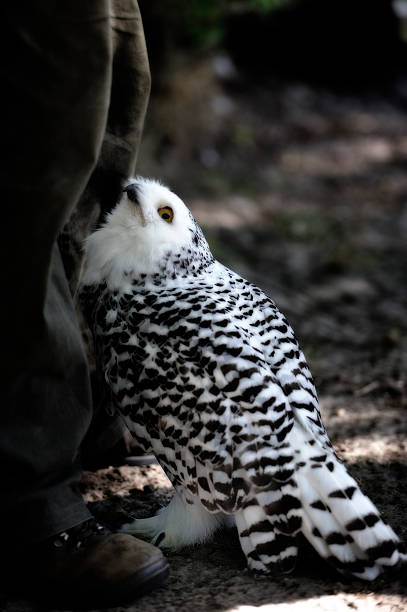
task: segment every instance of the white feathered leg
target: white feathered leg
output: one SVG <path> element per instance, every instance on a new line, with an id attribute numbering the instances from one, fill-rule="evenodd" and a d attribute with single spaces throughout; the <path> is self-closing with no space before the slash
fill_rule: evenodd
<path id="1" fill-rule="evenodd" d="M 154 544 L 162 548 L 177 549 L 197 543 L 201 543 L 207 540 L 223 525 L 230 525 L 231 517 L 221 512 L 214 514 L 208 512 L 200 502 L 198 498 L 194 498 L 193 504 L 187 502 L 181 492 L 177 491 L 168 506 L 160 511 L 158 515 L 144 519 L 137 519 L 131 523 L 123 525 L 121 530 L 134 535 L 143 536 L 148 539 Z"/>

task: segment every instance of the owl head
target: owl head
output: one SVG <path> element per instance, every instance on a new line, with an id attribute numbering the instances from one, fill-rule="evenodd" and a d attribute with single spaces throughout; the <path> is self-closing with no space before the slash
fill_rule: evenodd
<path id="1" fill-rule="evenodd" d="M 86 240 L 85 246 L 86 256 L 86 264 L 83 282 L 93 283 L 105 280 L 113 287 L 121 286 L 124 273 L 131 274 L 133 278 L 138 275 L 153 275 L 166 271 L 173 274 L 178 272 L 177 266 L 185 271 L 190 263 L 192 269 L 197 269 L 197 260 L 207 261 L 211 258 L 208 245 L 188 208 L 176 194 L 156 180 L 137 177 L 129 180 L 117 205 L 107 216 L 104 224 Z"/>

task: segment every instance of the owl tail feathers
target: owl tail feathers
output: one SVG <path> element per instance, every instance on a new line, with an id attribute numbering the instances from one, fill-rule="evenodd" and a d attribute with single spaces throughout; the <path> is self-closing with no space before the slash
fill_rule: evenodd
<path id="1" fill-rule="evenodd" d="M 297 469 L 296 478 L 302 505 L 302 532 L 319 554 L 342 572 L 364 580 L 373 580 L 384 571 L 385 567 L 396 566 L 407 561 L 407 555 L 402 552 L 402 544 L 391 528 L 383 522 L 376 507 L 361 491 L 356 482 L 348 473 L 344 465 L 332 454 L 316 457 L 310 457 Z M 315 456 L 315 445 L 313 449 Z"/>
<path id="2" fill-rule="evenodd" d="M 297 489 L 291 482 L 272 489 L 255 492 L 252 499 L 246 499 L 244 503 L 234 516 L 242 548 L 247 558 L 248 568 L 258 575 L 289 573 L 295 568 L 298 550 L 296 540 L 296 536 L 302 525 L 301 514 L 302 510 L 297 494 Z"/>

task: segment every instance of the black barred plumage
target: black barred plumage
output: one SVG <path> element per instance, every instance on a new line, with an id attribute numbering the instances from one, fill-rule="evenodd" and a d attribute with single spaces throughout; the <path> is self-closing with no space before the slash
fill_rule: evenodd
<path id="1" fill-rule="evenodd" d="M 214 260 L 201 231 L 180 198 L 155 181 L 137 179 L 130 182 L 126 194 L 103 226 L 88 239 L 86 268 L 79 297 L 94 336 L 98 362 L 117 405 L 135 438 L 146 452 L 153 451 L 177 491 L 169 507 L 155 517 L 134 522 L 127 530 L 148 535 L 162 547 L 178 547 L 205 539 L 220 526 L 234 518 L 248 566 L 257 573 L 293 570 L 297 554 L 297 534 L 301 531 L 319 553 L 340 570 L 371 581 L 385 568 L 406 560 L 397 536 L 381 519 L 378 512 L 336 456 L 323 425 L 312 378 L 293 331 L 272 300 L 258 288 Z M 159 212 L 164 206 L 173 212 L 172 222 L 161 218 Z"/>

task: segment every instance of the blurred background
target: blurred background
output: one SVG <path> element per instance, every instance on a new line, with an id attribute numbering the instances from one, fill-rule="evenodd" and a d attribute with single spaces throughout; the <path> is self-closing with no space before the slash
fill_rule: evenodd
<path id="1" fill-rule="evenodd" d="M 140 0 L 152 73 L 153 87 L 138 168 L 139 174 L 159 178 L 185 200 L 204 229 L 216 257 L 264 289 L 276 301 L 292 323 L 316 379 L 319 392 L 339 393 L 355 397 L 385 397 L 388 406 L 406 407 L 407 323 L 407 70 L 407 0 Z"/>

